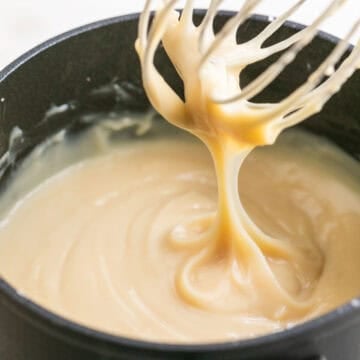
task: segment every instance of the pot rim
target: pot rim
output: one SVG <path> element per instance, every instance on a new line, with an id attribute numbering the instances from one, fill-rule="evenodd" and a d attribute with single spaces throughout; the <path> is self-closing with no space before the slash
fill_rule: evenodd
<path id="1" fill-rule="evenodd" d="M 231 341 L 193 344 L 171 343 L 165 343 L 134 339 L 108 333 L 85 326 L 56 314 L 26 297 L 20 293 L 4 279 L 0 276 L 0 295 L 6 300 L 1 302 L 1 306 L 5 303 L 14 311 L 31 322 L 35 321 L 36 325 L 49 331 L 58 336 L 65 337 L 67 342 L 72 342 L 87 348 L 95 347 L 99 341 L 106 346 L 107 350 L 111 352 L 110 348 L 126 347 L 139 350 L 151 351 L 182 352 L 186 353 L 231 350 L 237 348 L 246 349 L 271 346 L 280 342 L 290 343 L 300 336 L 304 334 L 318 336 L 321 329 L 323 331 L 320 336 L 326 336 L 334 330 L 331 325 L 337 324 L 343 317 L 348 323 L 356 320 L 356 315 L 360 315 L 360 296 L 355 298 L 330 312 L 285 330 L 247 339 Z M 36 56 L 58 44 L 84 33 L 118 23 L 138 19 L 139 12 L 105 19 L 81 26 L 51 38 L 23 54 L 0 71 L 0 84 L 6 80 L 9 76 L 24 64 L 29 62 Z M 338 42 L 339 38 L 323 31 L 319 31 L 317 36 L 334 44 Z M 304 25 L 292 21 L 288 21 L 283 25 L 296 30 L 304 29 Z M 255 14 L 250 19 L 261 22 L 268 22 L 270 16 Z M 218 13 L 223 16 L 231 16 L 235 12 L 223 10 Z M 79 338 L 87 340 L 86 345 Z M 202 9 L 196 11 L 201 13 L 206 10 Z"/>

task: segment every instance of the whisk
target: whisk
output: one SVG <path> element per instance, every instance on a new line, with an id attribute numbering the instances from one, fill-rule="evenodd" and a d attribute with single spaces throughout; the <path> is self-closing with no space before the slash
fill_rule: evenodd
<path id="1" fill-rule="evenodd" d="M 283 129 L 291 126 L 320 111 L 328 99 L 335 93 L 360 65 L 360 40 L 356 44 L 348 57 L 335 69 L 336 65 L 349 47 L 349 41 L 357 32 L 360 26 L 360 19 L 354 24 L 344 39 L 340 41 L 331 53 L 309 77 L 306 82 L 277 104 L 256 104 L 249 101 L 273 82 L 276 78 L 295 58 L 298 53 L 316 36 L 319 25 L 335 12 L 347 0 L 332 0 L 308 27 L 275 44 L 268 46 L 262 46 L 284 23 L 288 18 L 304 4 L 307 0 L 299 0 L 252 39 L 244 43 L 236 44 L 236 34 L 238 29 L 249 17 L 261 0 L 246 0 L 240 10 L 225 25 L 218 33 L 214 33 L 214 19 L 223 0 L 212 0 L 200 25 L 196 27 L 192 21 L 194 0 L 187 0 L 181 15 L 174 10 L 178 0 L 163 1 L 163 5 L 156 13 L 151 26 L 150 21 L 152 0 L 148 0 L 140 19 L 137 47 L 142 66 L 144 86 L 156 110 L 173 124 L 190 129 L 195 126 L 189 122 L 187 109 L 191 103 L 194 88 L 190 94 L 189 88 L 192 81 L 189 77 L 197 77 L 203 82 L 201 91 L 206 93 L 206 68 L 210 66 L 215 67 L 218 75 L 216 86 L 212 86 L 212 93 L 206 95 L 213 107 L 228 114 L 228 121 L 224 126 L 232 128 L 240 138 L 244 136 L 237 120 L 240 116 L 252 119 L 251 113 L 256 110 L 256 120 L 247 122 L 248 137 L 244 141 L 253 142 L 257 145 L 272 143 Z M 153 61 L 156 50 L 161 41 L 165 42 L 177 41 L 176 50 L 170 50 L 164 46 L 184 83 L 185 103 L 180 99 L 155 68 Z M 239 73 L 249 65 L 282 51 L 284 51 L 277 61 L 241 90 L 239 83 Z M 254 139 L 252 134 L 259 134 L 259 126 L 263 131 L 263 138 Z M 175 38 L 169 33 L 174 26 L 179 36 Z M 253 128 L 253 132 L 249 131 L 249 126 Z M 206 123 L 211 127 L 210 120 Z M 179 50 L 184 53 L 179 56 Z M 160 101 L 166 97 L 166 101 Z"/>

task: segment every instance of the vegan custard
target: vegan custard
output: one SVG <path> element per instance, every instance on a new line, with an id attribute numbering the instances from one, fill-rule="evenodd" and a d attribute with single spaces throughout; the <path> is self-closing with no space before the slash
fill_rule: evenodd
<path id="1" fill-rule="evenodd" d="M 360 267 L 358 257 L 360 246 L 357 235 L 360 231 L 360 170 L 357 163 L 325 140 L 302 132 L 288 132 L 275 145 L 255 150 L 245 161 L 237 181 L 244 209 L 261 231 L 278 240 L 277 246 L 285 252 L 274 251 L 269 245 L 261 254 L 278 286 L 258 282 L 256 270 L 258 259 L 247 252 L 228 248 L 230 241 L 242 241 L 238 238 L 225 238 L 210 252 L 218 205 L 218 189 L 214 166 L 208 149 L 194 138 L 169 131 L 159 131 L 158 137 L 151 133 L 136 140 L 113 142 L 110 134 L 99 124 L 76 140 L 66 139 L 27 159 L 2 197 L 2 205 L 20 199 L 4 214 L 0 229 L 0 274 L 21 293 L 54 312 L 79 323 L 115 334 L 155 341 L 194 343 L 245 338 L 283 329 L 333 309 L 358 294 Z M 284 295 L 274 307 L 277 292 Z M 181 285 L 182 277 L 191 284 Z M 196 265 L 185 270 L 194 260 Z M 49 163 L 53 168 L 50 177 Z"/>
<path id="2" fill-rule="evenodd" d="M 241 90 L 238 81 L 239 63 L 231 71 L 218 54 L 204 63 L 199 44 L 210 36 L 189 23 L 189 15 L 185 12 L 180 21 L 178 12 L 170 13 L 166 30 L 156 19 L 148 37 L 162 37 L 165 50 L 184 82 L 185 102 L 181 101 L 169 88 L 149 60 L 157 49 L 147 44 L 147 35 L 140 33 L 136 46 L 142 66 L 144 87 L 154 108 L 169 122 L 193 135 L 176 132 L 172 126 L 158 123 L 145 127 L 145 137 L 116 142 L 113 135 L 129 126 L 142 126 L 149 121 L 149 115 L 123 115 L 114 127 L 106 127 L 106 121 L 91 128 L 75 139 L 66 138 L 47 147 L 45 151 L 36 151 L 26 160 L 3 196 L 3 214 L 0 230 L 0 274 L 23 294 L 49 309 L 76 322 L 115 334 L 148 340 L 183 343 L 198 343 L 246 338 L 284 329 L 329 311 L 359 294 L 360 254 L 360 170 L 357 162 L 323 139 L 298 131 L 287 132 L 272 145 L 284 128 L 296 122 L 299 103 L 288 117 L 284 112 L 288 99 L 278 104 L 254 104 L 247 101 L 229 105 L 213 99 L 221 95 L 232 96 Z M 300 113 L 312 114 L 312 107 L 304 107 Z M 221 50 L 225 57 L 229 54 L 225 43 Z"/>

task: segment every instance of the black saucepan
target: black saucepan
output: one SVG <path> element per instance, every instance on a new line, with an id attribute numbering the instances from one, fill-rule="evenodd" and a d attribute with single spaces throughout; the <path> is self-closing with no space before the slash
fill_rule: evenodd
<path id="1" fill-rule="evenodd" d="M 138 15 L 130 15 L 102 21 L 82 27 L 50 40 L 29 52 L 0 72 L 0 155 L 7 150 L 11 130 L 17 125 L 24 131 L 25 137 L 18 146 L 15 160 L 19 161 L 37 144 L 64 126 L 72 124 L 74 131 L 80 131 L 82 126 L 76 126 L 76 119 L 85 114 L 104 113 L 126 109 L 144 109 L 149 106 L 141 87 L 139 63 L 133 46 L 137 30 Z M 199 359 L 276 360 L 360 360 L 360 298 L 355 300 L 324 316 L 282 332 L 248 340 L 206 345 L 174 345 L 145 342 L 109 335 L 78 325 L 53 314 L 23 297 L 5 281 L 0 279 L 0 360 L 89 360 L 132 359 Z M 360 76 L 359 71 L 326 106 L 322 113 L 306 121 L 301 125 L 334 141 L 354 157 L 359 159 L 360 149 Z M 269 101 L 279 99 L 300 84 L 334 46 L 338 39 L 321 32 L 312 43 L 269 89 L 263 92 L 260 97 Z M 267 17 L 255 16 L 244 25 L 239 33 L 240 40 L 245 40 L 256 33 L 268 23 Z M 157 59 L 157 63 L 167 78 L 182 92 L 174 71 L 168 64 L 166 57 L 162 52 Z M 270 60 L 252 65 L 240 81 L 248 82 L 268 65 Z M 299 30 L 302 26 L 288 22 L 270 41 L 275 41 Z M 53 111 L 50 120 L 48 109 L 62 104 L 69 104 L 64 111 Z M 223 12 L 218 16 L 217 25 L 221 26 L 231 13 Z M 2 183 L 16 165 L 16 161 L 8 165 Z M 201 17 L 203 13 L 198 11 L 196 18 Z"/>

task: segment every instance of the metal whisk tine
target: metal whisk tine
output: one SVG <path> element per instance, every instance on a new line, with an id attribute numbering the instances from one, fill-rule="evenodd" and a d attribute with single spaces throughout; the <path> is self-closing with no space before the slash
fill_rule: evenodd
<path id="1" fill-rule="evenodd" d="M 230 35 L 235 35 L 238 28 L 250 15 L 252 11 L 262 0 L 247 0 L 237 14 L 226 23 L 222 29 L 216 36 L 213 42 L 205 53 L 202 57 L 200 61 L 200 67 L 206 62 L 221 45 Z"/>
<path id="2" fill-rule="evenodd" d="M 156 17 L 154 21 L 149 32 L 149 28 L 151 13 L 151 6 L 154 0 L 146 0 L 144 8 L 140 16 L 138 30 L 138 37 L 140 50 L 144 51 L 146 53 L 150 53 L 151 43 L 155 36 L 159 26 L 165 29 L 166 22 L 164 18 L 164 12 L 166 16 L 178 1 L 179 0 L 172 0 L 166 3 L 162 9 L 156 12 Z M 160 43 L 163 31 L 159 37 L 159 41 Z M 144 58 L 143 56 L 140 58 Z"/>
<path id="3" fill-rule="evenodd" d="M 344 2 L 341 0 L 333 0 L 325 10 L 314 20 L 312 24 L 291 37 L 279 43 L 263 49 L 258 49 L 264 54 L 256 58 L 256 60 L 261 60 L 291 45 L 294 45 L 282 55 L 275 63 L 271 65 L 261 74 L 240 92 L 232 97 L 225 99 L 213 99 L 217 102 L 223 104 L 231 103 L 245 99 L 248 100 L 256 95 L 266 88 L 294 59 L 299 52 L 307 45 L 310 43 L 317 33 L 319 25 L 330 16 L 334 9 Z M 266 27 L 263 31 L 263 37 L 268 37 L 266 33 L 267 29 Z M 305 1 L 301 1 L 296 4 L 298 8 Z M 287 12 L 292 12 L 292 8 Z M 232 64 L 232 66 L 236 66 L 236 64 Z M 283 21 L 279 23 L 285 23 Z"/>
<path id="4" fill-rule="evenodd" d="M 172 11 L 178 0 L 171 0 L 159 11 L 157 12 L 148 36 L 148 44 L 145 51 L 145 58 L 144 56 L 145 61 L 152 62 L 156 49 L 162 38 L 165 32 L 168 21 L 172 13 Z"/>
<path id="5" fill-rule="evenodd" d="M 309 27 L 317 27 L 325 20 L 332 15 L 332 13 L 345 3 L 346 0 L 332 0 L 328 6 L 315 20 L 312 24 L 307 27 L 284 40 L 265 49 L 270 53 L 275 53 L 283 50 L 294 44 L 296 42 L 302 39 L 305 35 Z"/>
<path id="6" fill-rule="evenodd" d="M 153 0 L 146 0 L 146 2 L 143 10 L 139 20 L 139 26 L 138 31 L 139 37 L 139 41 L 141 49 L 145 49 L 147 44 L 148 36 L 148 30 L 150 18 L 150 12 L 152 1 Z"/>
<path id="7" fill-rule="evenodd" d="M 160 99 L 166 94 L 167 98 L 167 102 L 163 102 L 155 109 L 177 127 L 182 125 L 186 120 L 185 106 L 182 100 L 160 74 L 153 63 L 154 56 L 158 46 L 166 32 L 168 22 L 172 19 L 177 21 L 178 15 L 173 12 L 174 7 L 179 0 L 164 1 L 163 7 L 157 11 L 149 31 L 149 25 L 151 14 L 150 7 L 153 1 L 147 0 L 145 7 L 146 11 L 141 14 L 139 25 L 139 37 L 136 43 L 136 47 L 141 63 L 143 84 L 151 102 L 153 103 Z"/>
<path id="8" fill-rule="evenodd" d="M 307 0 L 299 0 L 291 7 L 273 21 L 268 25 L 266 27 L 261 33 L 252 39 L 252 41 L 257 42 L 261 45 L 262 44 L 272 35 L 288 20 L 290 16 L 296 12 Z"/>
<path id="9" fill-rule="evenodd" d="M 287 128 L 295 125 L 299 123 L 315 113 L 321 110 L 322 106 L 328 101 L 330 97 L 336 93 L 339 89 L 348 79 L 352 75 L 352 71 L 349 69 L 354 69 L 357 67 L 356 64 L 360 55 L 360 45 L 356 55 L 358 58 L 352 57 L 352 61 L 347 63 L 347 66 L 342 69 L 343 71 L 339 71 L 330 78 L 332 83 L 337 83 L 334 88 L 330 83 L 320 89 L 313 94 L 309 98 L 307 105 L 303 107 L 294 113 L 288 116 L 282 121 L 275 124 L 275 128 L 278 133 Z"/>
<path id="10" fill-rule="evenodd" d="M 345 38 L 338 45 L 321 66 L 309 79 L 309 83 L 310 91 L 303 90 L 299 96 L 294 95 L 293 101 L 296 104 L 291 106 L 285 103 L 284 106 L 289 116 L 285 116 L 284 120 L 280 122 L 278 126 L 283 129 L 296 124 L 303 120 L 308 116 L 309 110 L 315 107 L 315 111 L 319 111 L 332 95 L 336 93 L 340 88 L 349 78 L 359 65 L 360 55 L 360 39 L 349 56 L 342 63 L 337 70 L 332 70 L 336 64 L 348 49 L 348 42 L 355 32 L 360 29 L 360 18 Z M 329 68 L 333 72 L 324 83 L 317 87 L 319 83 L 327 74 Z M 291 114 L 295 106 L 301 109 L 296 112 Z"/>
<path id="11" fill-rule="evenodd" d="M 209 7 L 203 20 L 200 26 L 201 27 L 199 39 L 199 50 L 203 52 L 204 52 L 206 46 L 208 46 L 208 45 L 205 40 L 213 40 L 214 35 L 213 26 L 214 19 L 216 15 L 219 8 L 224 1 L 225 0 L 211 0 Z"/>
<path id="12" fill-rule="evenodd" d="M 346 64 L 340 69 L 330 78 L 328 83 L 324 84 L 309 95 L 306 105 L 302 107 L 297 111 L 289 115 L 283 120 L 276 123 L 274 128 L 279 133 L 283 130 L 289 127 L 297 124 L 304 120 L 308 117 L 321 110 L 322 106 L 327 102 L 332 95 L 336 93 L 339 89 L 348 79 L 352 74 L 352 72 L 356 69 L 360 54 L 360 43 L 359 41 L 356 51 L 353 52 L 352 56 L 347 59 Z M 331 85 L 336 83 L 336 86 Z"/>
<path id="13" fill-rule="evenodd" d="M 182 12 L 181 18 L 181 22 L 186 23 L 184 24 L 188 25 L 193 23 L 193 14 L 194 4 L 194 0 L 187 0 L 185 4 L 185 6 Z"/>
<path id="14" fill-rule="evenodd" d="M 348 33 L 344 39 L 339 42 L 335 48 L 330 54 L 315 71 L 311 74 L 306 82 L 292 93 L 288 97 L 282 101 L 276 106 L 279 108 L 284 107 L 284 109 L 287 109 L 287 113 L 290 113 L 303 104 L 305 99 L 304 96 L 309 96 L 311 91 L 315 89 L 327 74 L 328 70 L 332 70 L 337 63 L 348 49 L 350 39 L 358 30 L 360 26 L 360 21 L 357 21 Z M 333 78 L 336 72 L 334 69 L 334 73 L 330 75 L 328 81 Z M 326 86 L 327 82 L 322 85 Z M 341 66 L 337 71 L 342 68 Z M 346 65 L 347 63 L 343 64 Z"/>

